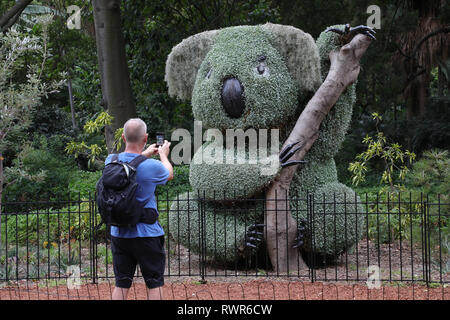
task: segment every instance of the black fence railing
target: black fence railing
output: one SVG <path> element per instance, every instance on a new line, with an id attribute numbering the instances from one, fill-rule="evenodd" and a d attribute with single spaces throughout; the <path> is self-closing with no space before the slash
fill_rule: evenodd
<path id="1" fill-rule="evenodd" d="M 450 283 L 450 206 L 445 197 L 437 196 L 433 198 L 420 194 L 351 195 L 347 194 L 310 194 L 302 196 L 280 195 L 275 199 L 257 198 L 244 200 L 228 194 L 205 191 L 172 196 L 165 194 L 157 196 L 159 220 L 166 233 L 166 277 L 198 277 L 203 280 L 209 277 L 245 276 L 250 277 L 287 277 L 313 281 L 374 281 L 434 283 L 442 284 Z M 55 201 L 11 201 L 5 198 L 1 206 L 0 281 L 68 279 L 75 276 L 95 282 L 114 277 L 108 226 L 97 227 L 101 221 L 95 205 L 95 195 L 85 198 L 78 197 Z M 276 218 L 283 222 L 269 228 L 267 218 L 271 213 L 268 208 L 269 201 L 276 201 Z M 293 223 L 298 232 L 296 241 L 288 241 L 284 231 Z M 298 245 L 299 258 L 292 262 L 292 245 Z M 268 255 L 269 244 L 276 246 L 276 255 Z M 287 259 L 287 269 L 281 266 Z M 135 275 L 141 275 L 138 268 Z"/>

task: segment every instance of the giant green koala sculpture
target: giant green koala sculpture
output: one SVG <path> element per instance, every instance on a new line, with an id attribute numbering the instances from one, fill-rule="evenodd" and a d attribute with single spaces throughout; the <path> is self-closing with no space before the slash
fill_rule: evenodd
<path id="1" fill-rule="evenodd" d="M 170 95 L 191 101 L 195 120 L 201 121 L 204 129 L 214 128 L 223 132 L 227 129 L 280 129 L 280 147 L 291 131 L 296 121 L 309 99 L 320 86 L 329 70 L 329 52 L 340 46 L 339 34 L 324 31 L 315 42 L 309 34 L 293 27 L 268 23 L 264 25 L 232 27 L 195 34 L 174 47 L 167 60 L 165 77 Z M 190 182 L 195 192 L 182 195 L 172 205 L 169 215 L 170 231 L 175 240 L 195 251 L 206 250 L 207 255 L 219 262 L 234 262 L 248 254 L 249 229 L 254 233 L 254 224 L 264 223 L 264 201 L 252 201 L 247 199 L 262 199 L 266 188 L 273 180 L 280 170 L 262 174 L 258 165 L 245 164 L 239 165 L 227 163 L 224 159 L 228 156 L 221 141 L 210 140 L 197 150 L 190 165 Z M 307 163 L 299 166 L 291 184 L 290 194 L 306 197 L 306 193 L 314 193 L 317 200 L 328 202 L 336 200 L 337 205 L 324 205 L 314 209 L 316 217 L 313 226 L 315 252 L 325 256 L 337 256 L 346 250 L 360 239 L 364 224 L 363 216 L 353 214 L 364 210 L 348 203 L 344 205 L 343 198 L 357 200 L 355 193 L 348 187 L 338 182 L 334 157 L 343 141 L 351 119 L 352 107 L 355 101 L 355 84 L 344 92 L 321 125 L 320 135 L 306 157 Z M 291 211 L 299 223 L 307 220 L 306 202 L 298 200 L 290 199 Z M 225 161 L 210 162 L 199 161 L 199 157 L 213 150 L 210 157 Z M 242 153 L 235 151 L 231 157 L 250 159 L 249 150 Z M 199 232 L 206 236 L 205 242 L 199 243 Z M 198 219 L 200 208 L 204 215 L 204 223 Z M 253 242 L 260 248 L 265 248 L 263 243 Z M 310 246 L 305 244 L 302 250 L 307 250 Z M 197 201 L 198 196 L 205 200 Z"/>

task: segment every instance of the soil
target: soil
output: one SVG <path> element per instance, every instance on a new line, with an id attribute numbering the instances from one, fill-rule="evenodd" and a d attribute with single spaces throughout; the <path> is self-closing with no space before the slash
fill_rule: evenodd
<path id="1" fill-rule="evenodd" d="M 450 286 L 443 286 L 432 288 L 415 284 L 411 285 L 391 284 L 385 285 L 378 289 L 369 289 L 365 284 L 357 283 L 333 283 L 293 281 L 278 278 L 274 279 L 254 280 L 238 279 L 234 278 L 232 282 L 210 281 L 203 285 L 197 281 L 188 279 L 173 281 L 167 281 L 161 291 L 165 300 L 450 300 Z M 24 281 L 0 288 L 0 300 L 110 300 L 114 285 L 114 280 L 106 280 L 96 284 L 85 282 L 78 287 L 70 290 L 66 284 L 56 284 L 52 280 L 36 282 Z M 133 284 L 128 295 L 128 300 L 146 300 L 146 289 L 141 279 L 137 279 Z"/>

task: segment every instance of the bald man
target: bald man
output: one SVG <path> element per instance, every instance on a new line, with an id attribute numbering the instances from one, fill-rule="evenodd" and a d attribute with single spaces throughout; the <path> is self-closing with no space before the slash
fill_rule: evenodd
<path id="1" fill-rule="evenodd" d="M 111 248 L 113 256 L 113 265 L 116 282 L 112 297 L 116 300 L 125 300 L 132 283 L 137 264 L 139 264 L 147 289 L 147 299 L 162 299 L 162 293 L 160 289 L 164 284 L 165 255 L 164 246 L 164 231 L 158 221 L 152 224 L 140 222 L 134 227 L 121 227 L 111 226 Z M 157 204 L 155 198 L 155 190 L 157 185 L 164 184 L 168 181 L 173 179 L 173 168 L 168 159 L 170 143 L 166 140 L 162 146 L 158 147 L 154 143 L 144 150 L 148 140 L 147 127 L 144 121 L 138 118 L 132 118 L 125 123 L 122 138 L 125 143 L 125 151 L 119 154 L 118 161 L 130 162 L 139 155 L 143 155 L 148 158 L 157 154 L 161 160 L 147 159 L 137 167 L 136 180 L 139 186 L 136 192 L 136 198 L 148 208 L 157 214 Z M 108 164 L 111 160 L 113 155 L 109 155 L 104 163 Z"/>

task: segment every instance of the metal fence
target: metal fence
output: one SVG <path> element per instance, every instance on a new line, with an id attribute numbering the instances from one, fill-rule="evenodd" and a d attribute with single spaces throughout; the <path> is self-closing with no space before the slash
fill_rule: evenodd
<path id="1" fill-rule="evenodd" d="M 312 194 L 271 199 L 259 198 L 243 200 L 224 193 L 219 196 L 199 192 L 180 195 L 157 195 L 159 220 L 165 231 L 166 265 L 165 276 L 174 278 L 188 276 L 204 280 L 210 277 L 252 277 L 256 278 L 285 277 L 307 281 L 367 281 L 372 279 L 380 281 L 422 283 L 429 285 L 450 283 L 450 205 L 445 197 L 438 196 L 432 199 L 422 194 L 397 194 L 349 196 L 345 194 Z M 103 279 L 110 279 L 114 277 L 108 227 L 95 228 L 101 223 L 95 204 L 95 194 L 84 198 L 80 196 L 63 200 L 27 201 L 13 201 L 7 198 L 2 202 L 0 257 L 0 282 L 24 280 L 58 280 L 76 277 L 95 283 Z M 291 210 L 278 210 L 278 214 L 290 214 L 302 232 L 302 243 L 298 249 L 307 267 L 281 271 L 277 270 L 267 253 L 267 233 L 265 214 L 267 201 L 278 201 L 283 208 L 288 203 Z M 138 268 L 135 276 L 141 276 Z"/>

